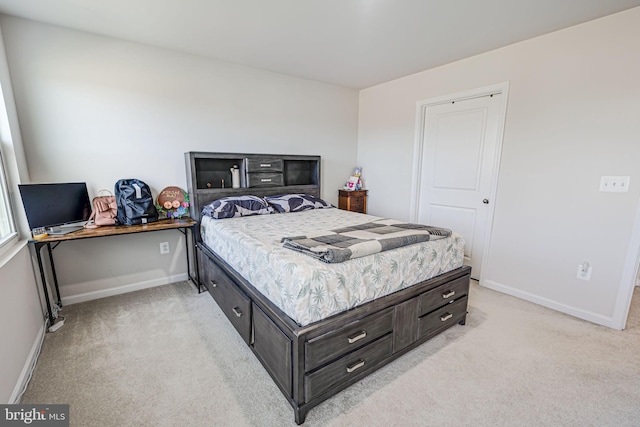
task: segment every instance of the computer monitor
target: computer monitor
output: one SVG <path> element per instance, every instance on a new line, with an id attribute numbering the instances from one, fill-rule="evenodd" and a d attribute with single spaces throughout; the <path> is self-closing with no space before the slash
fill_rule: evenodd
<path id="1" fill-rule="evenodd" d="M 86 183 L 82 182 L 70 183 L 28 184 L 18 185 L 29 225 L 32 230 L 43 226 L 48 234 L 62 234 L 80 229 L 89 219 L 91 212 L 91 205 L 87 189 Z"/>

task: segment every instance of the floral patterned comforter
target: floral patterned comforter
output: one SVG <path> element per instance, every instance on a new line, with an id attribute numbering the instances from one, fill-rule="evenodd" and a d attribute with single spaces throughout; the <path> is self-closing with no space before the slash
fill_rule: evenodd
<path id="1" fill-rule="evenodd" d="M 206 216 L 202 216 L 201 229 L 203 242 L 263 294 L 301 326 L 306 325 L 402 289 L 461 266 L 463 262 L 464 240 L 459 234 L 454 233 L 448 238 L 420 243 L 335 264 L 327 264 L 283 247 L 280 241 L 284 236 L 308 234 L 312 232 L 354 225 L 382 219 L 376 216 L 359 214 L 337 209 L 318 209 L 299 212 L 263 215 L 216 220 Z"/>

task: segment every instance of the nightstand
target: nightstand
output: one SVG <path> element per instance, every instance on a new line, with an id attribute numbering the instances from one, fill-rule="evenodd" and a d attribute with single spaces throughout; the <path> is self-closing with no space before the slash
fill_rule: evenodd
<path id="1" fill-rule="evenodd" d="M 366 214 L 366 202 L 367 194 L 368 190 L 356 190 L 352 191 L 344 190 L 339 190 L 339 203 L 338 207 L 341 209 Z"/>

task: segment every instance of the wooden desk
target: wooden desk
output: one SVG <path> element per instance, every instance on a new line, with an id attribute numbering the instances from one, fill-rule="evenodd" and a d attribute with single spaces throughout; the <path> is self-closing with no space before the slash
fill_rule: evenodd
<path id="1" fill-rule="evenodd" d="M 158 231 L 176 229 L 185 235 L 188 277 L 196 284 L 200 293 L 198 260 L 194 250 L 195 272 L 195 278 L 190 272 L 189 240 L 185 230 L 190 229 L 193 244 L 191 249 L 195 248 L 195 241 L 197 222 L 189 217 L 183 219 L 166 219 L 148 224 L 128 226 L 106 226 L 93 229 L 84 229 L 62 235 L 50 235 L 44 238 L 29 240 L 29 244 L 33 245 L 35 250 L 49 317 L 50 326 L 54 324 L 55 319 L 53 315 L 41 253 L 43 247 L 47 248 L 57 300 L 56 305 L 61 308 L 61 299 L 52 252 L 61 242 L 83 239 Z"/>

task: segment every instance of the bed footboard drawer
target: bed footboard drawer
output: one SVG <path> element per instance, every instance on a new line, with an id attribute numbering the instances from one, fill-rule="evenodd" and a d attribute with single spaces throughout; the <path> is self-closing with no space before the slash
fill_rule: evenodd
<path id="1" fill-rule="evenodd" d="M 469 278 L 466 276 L 458 279 L 450 283 L 437 287 L 422 294 L 420 298 L 420 303 L 419 316 L 422 316 L 442 306 L 467 295 L 469 291 Z"/>
<path id="2" fill-rule="evenodd" d="M 246 343 L 249 344 L 251 336 L 251 302 L 242 292 L 238 290 L 229 277 L 205 256 L 205 279 L 205 286 L 216 302 Z"/>
<path id="3" fill-rule="evenodd" d="M 434 336 L 448 328 L 465 319 L 467 312 L 467 305 L 468 299 L 466 296 L 454 302 L 446 305 L 443 307 L 431 313 L 421 317 L 419 319 L 418 333 L 419 339 Z"/>
<path id="4" fill-rule="evenodd" d="M 305 370 L 310 371 L 332 360 L 363 346 L 392 331 L 393 327 L 393 309 L 390 308 L 338 329 L 312 339 L 305 343 Z"/>
<path id="5" fill-rule="evenodd" d="M 350 383 L 364 377 L 392 354 L 393 343 L 392 334 L 389 334 L 354 352 L 347 355 L 312 373 L 305 375 L 304 383 L 305 393 L 305 398 L 307 402 L 322 394 L 323 392 L 334 389 L 345 383 Z"/>

